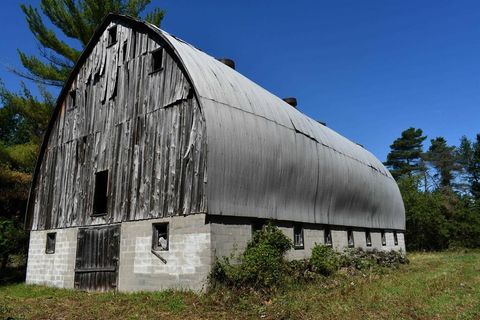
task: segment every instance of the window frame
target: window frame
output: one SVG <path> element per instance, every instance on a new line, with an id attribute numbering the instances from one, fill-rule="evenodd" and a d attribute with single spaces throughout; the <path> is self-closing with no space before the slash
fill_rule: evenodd
<path id="1" fill-rule="evenodd" d="M 382 246 L 386 246 L 387 244 L 386 237 L 386 233 L 385 231 L 381 231 L 381 238 Z"/>
<path id="2" fill-rule="evenodd" d="M 371 233 L 370 230 L 366 230 L 365 232 L 366 246 L 368 247 L 372 247 Z"/>
<path id="3" fill-rule="evenodd" d="M 160 47 L 156 49 L 151 51 L 151 63 L 150 70 L 151 68 L 150 74 L 153 74 L 162 71 L 164 67 L 163 64 L 163 47 Z M 160 66 L 155 67 L 156 64 L 155 61 L 158 61 L 158 57 L 156 57 L 156 55 L 160 55 Z"/>
<path id="4" fill-rule="evenodd" d="M 294 249 L 304 249 L 304 230 L 303 225 L 299 224 L 295 224 L 293 227 L 293 237 Z M 300 242 L 297 242 L 297 240 L 301 240 L 301 244 Z"/>
<path id="5" fill-rule="evenodd" d="M 355 246 L 355 241 L 354 237 L 353 230 L 349 229 L 347 231 L 347 242 L 348 248 L 354 248 Z"/>
<path id="6" fill-rule="evenodd" d="M 46 240 L 45 253 L 48 254 L 53 254 L 55 253 L 56 245 L 56 232 L 49 232 L 47 233 L 46 234 Z M 53 239 L 52 237 L 53 235 Z"/>
<path id="7" fill-rule="evenodd" d="M 108 194 L 109 188 L 109 170 L 103 170 L 95 172 L 94 189 L 93 203 L 92 210 L 93 210 L 91 216 L 96 217 L 106 216 L 108 213 L 108 202 L 109 198 Z M 106 173 L 105 181 L 106 185 L 104 187 L 105 193 L 101 195 L 99 193 L 99 185 L 100 175 L 104 175 L 102 174 Z M 102 205 L 98 204 L 101 200 Z"/>
<path id="8" fill-rule="evenodd" d="M 394 245 L 397 246 L 398 246 L 398 236 L 396 231 L 393 232 L 394 241 Z"/>
<path id="9" fill-rule="evenodd" d="M 324 245 L 329 246 L 333 246 L 333 242 L 332 233 L 330 228 L 325 228 L 324 231 Z"/>
<path id="10" fill-rule="evenodd" d="M 170 246 L 169 239 L 169 233 L 170 226 L 168 222 L 159 222 L 157 223 L 153 223 L 152 226 L 152 250 L 155 251 L 169 251 Z M 162 248 L 159 244 L 158 242 L 159 232 L 159 227 L 165 227 L 165 232 L 161 233 L 166 235 L 166 248 Z"/>

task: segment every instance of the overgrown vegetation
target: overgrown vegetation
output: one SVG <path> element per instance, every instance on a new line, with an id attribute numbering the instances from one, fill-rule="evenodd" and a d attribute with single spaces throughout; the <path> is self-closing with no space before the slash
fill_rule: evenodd
<path id="1" fill-rule="evenodd" d="M 350 271 L 361 270 L 375 271 L 383 267 L 396 267 L 408 261 L 403 252 L 364 251 L 360 249 L 347 249 L 342 253 L 336 252 L 332 247 L 318 244 L 312 249 L 311 258 L 298 261 L 287 261 L 284 256 L 292 246 L 292 242 L 275 225 L 267 224 L 262 229 L 255 232 L 253 238 L 248 244 L 244 252 L 239 255 L 221 259 L 216 262 L 211 273 L 211 282 L 213 286 L 225 286 L 231 288 L 243 290 L 253 289 L 260 292 L 271 292 L 289 285 L 293 282 L 306 282 L 319 279 L 323 276 L 330 276 L 335 274 L 341 267 Z"/>
<path id="2" fill-rule="evenodd" d="M 4 286 L 0 286 L 0 319 L 14 318 L 19 319 L 236 319 L 430 319 L 480 319 L 480 251 L 461 251 L 434 253 L 409 253 L 410 264 L 401 265 L 398 269 L 382 268 L 380 272 L 363 272 L 346 273 L 344 268 L 330 277 L 321 276 L 307 281 L 293 281 L 281 289 L 266 295 L 257 292 L 233 290 L 223 287 L 217 287 L 205 294 L 195 294 L 191 292 L 176 292 L 172 291 L 128 294 L 124 293 L 90 293 L 19 284 Z"/>

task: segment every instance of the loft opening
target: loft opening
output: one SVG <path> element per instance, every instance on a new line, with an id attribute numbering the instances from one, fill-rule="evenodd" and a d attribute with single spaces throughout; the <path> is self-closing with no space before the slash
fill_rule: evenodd
<path id="1" fill-rule="evenodd" d="M 152 245 L 152 250 L 157 251 L 168 251 L 169 247 L 169 224 L 167 223 L 155 223 L 157 224 L 153 224 Z"/>
<path id="2" fill-rule="evenodd" d="M 93 215 L 96 216 L 107 215 L 108 187 L 108 170 L 106 170 L 95 173 L 95 183 L 94 196 Z"/>
<path id="3" fill-rule="evenodd" d="M 298 224 L 296 225 L 294 225 L 294 248 L 297 249 L 303 249 L 304 247 L 304 233 L 303 226 Z"/>
<path id="4" fill-rule="evenodd" d="M 114 26 L 108 29 L 108 46 L 110 46 L 114 45 L 117 41 L 117 26 Z"/>
<path id="5" fill-rule="evenodd" d="M 163 48 L 160 48 L 153 51 L 152 50 L 151 57 L 151 73 L 154 73 L 162 70 L 163 66 Z"/>
<path id="6" fill-rule="evenodd" d="M 70 104 L 70 109 L 72 109 L 76 107 L 76 90 L 72 90 L 69 92 Z"/>

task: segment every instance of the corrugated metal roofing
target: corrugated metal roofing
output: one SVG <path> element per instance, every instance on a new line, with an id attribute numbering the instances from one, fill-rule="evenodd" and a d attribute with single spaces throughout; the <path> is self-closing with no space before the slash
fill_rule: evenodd
<path id="1" fill-rule="evenodd" d="M 366 150 L 327 127 L 308 117 L 239 73 L 189 44 L 151 25 L 171 44 L 188 73 L 196 90 L 206 120 L 208 153 L 207 168 L 208 175 L 207 192 L 209 214 L 254 217 L 338 225 L 378 228 L 405 229 L 404 205 L 396 183 L 382 163 Z"/>

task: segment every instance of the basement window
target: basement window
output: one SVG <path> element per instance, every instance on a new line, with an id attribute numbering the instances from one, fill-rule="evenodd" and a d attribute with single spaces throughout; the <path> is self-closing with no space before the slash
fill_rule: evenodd
<path id="1" fill-rule="evenodd" d="M 304 231 L 302 226 L 300 225 L 294 225 L 294 248 L 297 249 L 303 249 L 304 247 Z"/>
<path id="2" fill-rule="evenodd" d="M 94 195 L 93 216 L 99 216 L 107 214 L 108 187 L 108 170 L 103 171 L 95 173 L 95 186 Z"/>
<path id="3" fill-rule="evenodd" d="M 151 57 L 151 73 L 154 73 L 162 70 L 163 50 L 163 48 L 160 48 L 152 52 Z"/>
<path id="4" fill-rule="evenodd" d="M 56 232 L 52 232 L 54 233 L 47 233 L 46 242 L 46 248 L 45 253 L 47 254 L 51 254 L 55 253 L 56 236 Z"/>
<path id="5" fill-rule="evenodd" d="M 348 242 L 348 246 L 349 248 L 353 248 L 355 244 L 354 243 L 354 239 L 353 232 L 352 230 L 348 230 L 347 233 Z"/>
<path id="6" fill-rule="evenodd" d="M 153 225 L 152 246 L 152 250 L 157 251 L 168 251 L 169 247 L 169 227 L 168 223 L 158 223 Z"/>
<path id="7" fill-rule="evenodd" d="M 324 235 L 324 244 L 327 246 L 332 246 L 332 237 L 331 230 L 327 228 L 326 230 L 325 228 Z"/>
<path id="8" fill-rule="evenodd" d="M 109 29 L 108 30 L 108 46 L 110 46 L 114 45 L 117 41 L 117 26 L 114 26 Z"/>
<path id="9" fill-rule="evenodd" d="M 385 231 L 383 231 L 382 230 L 381 235 L 382 246 L 386 246 L 386 238 Z"/>
<path id="10" fill-rule="evenodd" d="M 397 246 L 398 244 L 398 239 L 397 232 L 395 231 L 393 232 L 394 240 L 394 245 Z"/>
<path id="11" fill-rule="evenodd" d="M 366 245 L 367 247 L 371 247 L 372 245 L 371 237 L 371 233 L 368 229 L 365 233 L 366 237 Z"/>
<path id="12" fill-rule="evenodd" d="M 252 223 L 252 237 L 255 233 L 256 232 L 262 230 L 265 224 L 265 221 L 263 220 L 257 220 Z"/>

